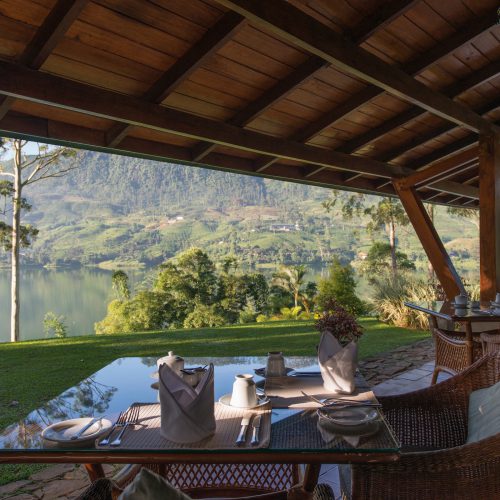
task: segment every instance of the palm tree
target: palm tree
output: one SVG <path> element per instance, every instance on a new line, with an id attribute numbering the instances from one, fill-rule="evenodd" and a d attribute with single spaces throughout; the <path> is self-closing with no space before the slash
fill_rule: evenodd
<path id="1" fill-rule="evenodd" d="M 304 265 L 288 266 L 282 265 L 280 272 L 273 274 L 273 284 L 284 289 L 293 295 L 295 308 L 297 306 L 302 292 L 301 288 L 304 284 L 304 280 L 307 270 Z"/>

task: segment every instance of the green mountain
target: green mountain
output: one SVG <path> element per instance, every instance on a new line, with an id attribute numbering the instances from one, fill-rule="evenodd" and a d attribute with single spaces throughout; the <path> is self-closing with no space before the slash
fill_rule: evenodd
<path id="1" fill-rule="evenodd" d="M 47 265 L 96 265 L 111 267 L 119 265 L 155 265 L 191 246 L 201 246 L 215 259 L 234 252 L 244 264 L 273 267 L 279 262 L 318 264 L 328 262 L 334 254 L 353 262 L 359 261 L 372 243 L 372 238 L 365 230 L 367 220 L 344 221 L 338 210 L 327 214 L 321 203 L 331 196 L 327 189 L 211 170 L 85 151 L 79 167 L 64 177 L 45 181 L 31 186 L 24 193 L 34 208 L 23 220 L 35 224 L 41 231 L 33 247 L 24 252 L 24 263 Z M 472 222 L 449 215 L 443 207 L 436 210 L 436 224 L 441 235 L 453 253 L 458 269 L 475 271 L 478 250 L 477 229 Z M 412 228 L 401 228 L 398 239 L 400 247 L 424 270 L 426 258 Z M 386 239 L 383 228 L 375 239 Z M 0 256 L 5 261 L 8 256 L 4 253 Z M 372 203 L 377 197 L 367 197 Z"/>

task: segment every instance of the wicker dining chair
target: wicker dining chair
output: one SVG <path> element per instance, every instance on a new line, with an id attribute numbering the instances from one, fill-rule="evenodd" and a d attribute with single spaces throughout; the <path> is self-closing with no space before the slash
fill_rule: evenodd
<path id="1" fill-rule="evenodd" d="M 99 479 L 92 483 L 76 500 L 117 500 L 120 494 L 123 490 L 116 485 L 111 479 Z M 313 493 L 313 500 L 335 500 L 333 492 L 330 486 L 325 484 L 317 484 Z M 275 494 L 264 494 L 266 495 L 239 497 L 239 500 L 274 500 L 277 498 Z M 284 492 L 282 498 L 286 499 L 286 492 Z M 158 500 L 162 499 L 154 499 Z"/>
<path id="2" fill-rule="evenodd" d="M 493 333 L 483 332 L 480 334 L 480 338 L 482 346 L 483 353 L 484 355 L 492 353 L 500 352 L 500 333 Z"/>
<path id="3" fill-rule="evenodd" d="M 139 464 L 127 465 L 113 477 L 114 483 L 121 488 L 125 488 L 135 477 L 142 467 L 146 467 L 164 478 L 175 487 L 194 498 L 219 497 L 225 497 L 229 498 L 248 495 L 276 494 L 277 498 L 302 480 L 302 476 L 300 466 L 295 464 L 216 464 Z"/>
<path id="4" fill-rule="evenodd" d="M 431 386 L 436 383 L 440 372 L 444 372 L 454 375 L 461 372 L 470 366 L 469 359 L 469 348 L 465 342 L 464 324 L 457 330 L 453 329 L 453 322 L 439 319 L 433 317 L 429 317 L 429 327 L 434 339 L 435 347 L 435 365 L 431 382 Z M 481 338 L 481 334 L 493 331 L 499 332 L 500 327 L 500 323 L 472 323 L 471 326 L 473 334 L 473 362 L 478 360 L 483 354 L 483 350 Z"/>
<path id="5" fill-rule="evenodd" d="M 466 369 L 470 365 L 469 360 L 469 348 L 465 341 L 465 332 L 448 330 L 432 327 L 431 330 L 434 340 L 435 346 L 435 365 L 431 381 L 431 385 L 436 384 L 440 371 L 454 375 Z M 480 337 L 480 333 L 473 334 L 473 361 L 480 359 L 483 354 Z"/>
<path id="6" fill-rule="evenodd" d="M 399 500 L 500 499 L 500 434 L 474 443 L 466 444 L 468 420 L 468 403 L 470 392 L 491 386 L 500 380 L 500 353 L 483 357 L 463 372 L 445 381 L 425 389 L 397 396 L 379 397 L 384 414 L 402 443 L 401 460 L 388 464 L 340 466 L 340 479 L 343 498 L 355 500 Z"/>

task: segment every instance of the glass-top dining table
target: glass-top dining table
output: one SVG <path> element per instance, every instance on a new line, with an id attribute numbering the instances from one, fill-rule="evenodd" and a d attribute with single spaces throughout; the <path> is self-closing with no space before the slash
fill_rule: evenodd
<path id="1" fill-rule="evenodd" d="M 32 412 L 27 417 L 0 432 L 0 463 L 84 463 L 92 479 L 103 475 L 102 463 L 250 463 L 276 463 L 309 464 L 318 476 L 320 463 L 377 463 L 394 461 L 399 458 L 400 444 L 381 411 L 379 431 L 374 435 L 353 440 L 340 437 L 326 442 L 317 428 L 318 416 L 315 408 L 272 408 L 269 446 L 263 448 L 247 447 L 220 449 L 199 449 L 179 448 L 175 449 L 115 448 L 97 449 L 93 447 L 45 447 L 41 434 L 44 428 L 53 423 L 72 418 L 104 416 L 114 422 L 120 413 L 134 403 L 158 403 L 158 391 L 155 387 L 156 357 L 125 357 L 116 360 Z M 255 368 L 266 366 L 266 357 L 234 357 L 186 358 L 186 366 L 198 366 L 213 363 L 215 367 L 215 398 L 231 392 L 235 374 L 252 373 Z M 286 357 L 287 366 L 303 372 L 318 371 L 317 358 L 309 357 Z M 362 377 L 357 377 L 358 392 L 373 395 Z M 257 386 L 262 385 L 264 379 L 256 376 Z"/>

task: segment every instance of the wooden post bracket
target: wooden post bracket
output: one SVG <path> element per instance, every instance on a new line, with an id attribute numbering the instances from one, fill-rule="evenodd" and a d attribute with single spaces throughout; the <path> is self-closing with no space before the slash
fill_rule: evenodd
<path id="1" fill-rule="evenodd" d="M 463 284 L 427 212 L 415 188 L 411 186 L 406 186 L 403 179 L 401 180 L 393 180 L 393 184 L 402 204 L 425 251 L 446 294 L 447 298 L 451 300 L 457 295 L 465 293 Z"/>

